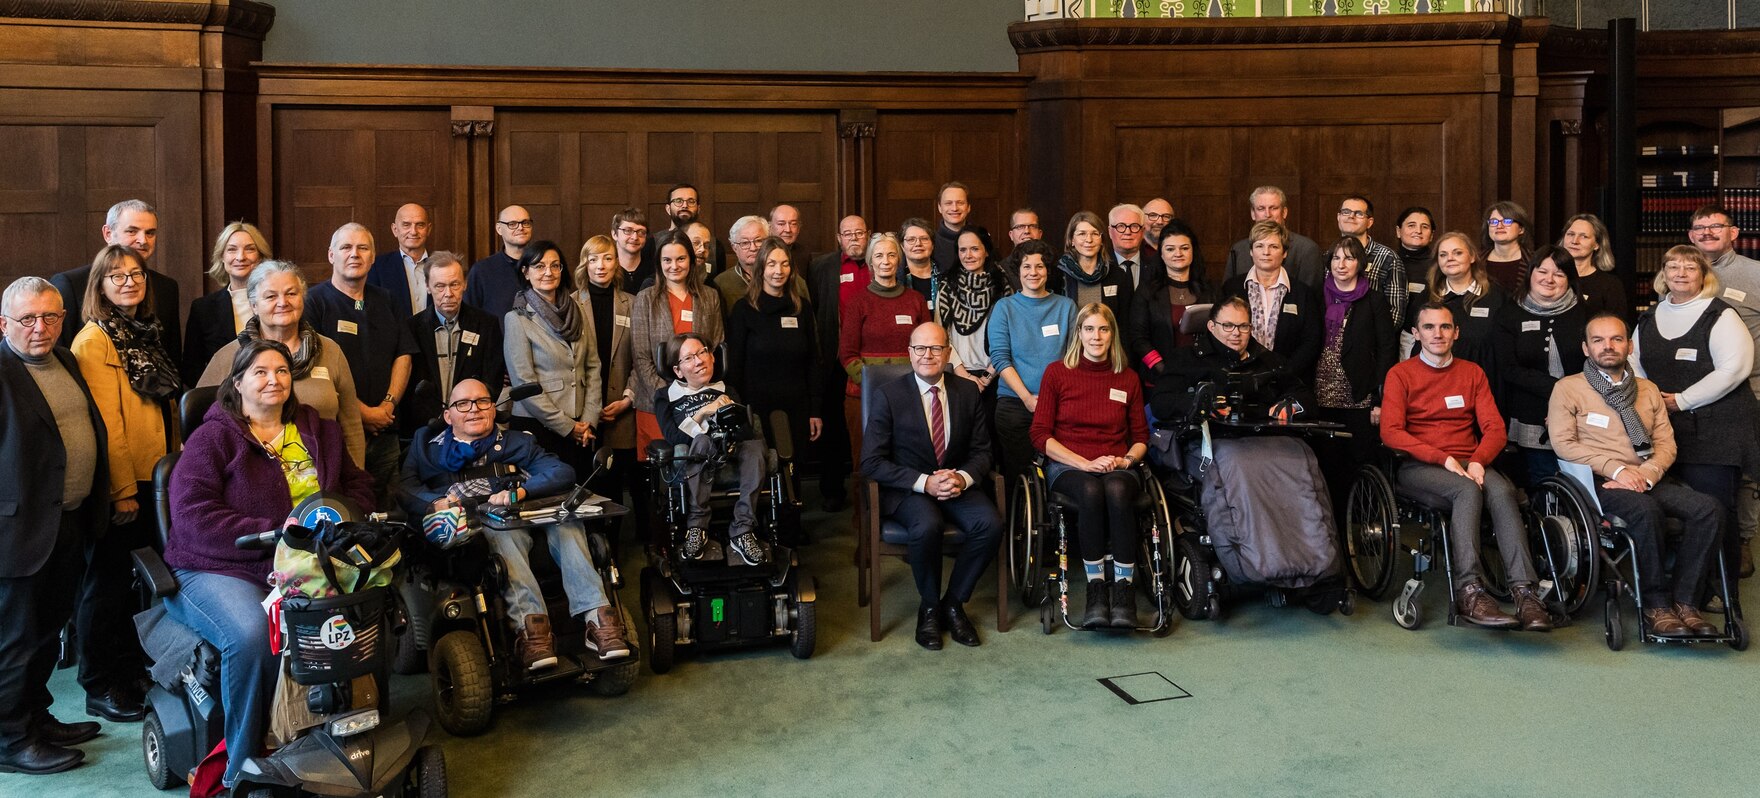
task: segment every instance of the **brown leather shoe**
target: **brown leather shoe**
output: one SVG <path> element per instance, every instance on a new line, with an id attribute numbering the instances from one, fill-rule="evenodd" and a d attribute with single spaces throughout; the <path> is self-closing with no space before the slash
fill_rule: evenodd
<path id="1" fill-rule="evenodd" d="M 1641 612 L 1644 621 L 1649 627 L 1652 634 L 1667 637 L 1677 637 L 1689 634 L 1686 626 L 1671 608 L 1658 608 L 1656 609 L 1646 609 Z"/>
<path id="2" fill-rule="evenodd" d="M 1481 583 L 1475 581 L 1460 587 L 1457 599 L 1457 609 L 1459 616 L 1474 624 L 1489 628 L 1507 629 L 1516 627 L 1520 623 L 1517 618 L 1503 612 L 1497 601 L 1488 594 Z"/>
<path id="3" fill-rule="evenodd" d="M 1672 606 L 1674 613 L 1680 620 L 1693 634 L 1702 635 L 1717 635 L 1720 631 L 1717 626 L 1706 620 L 1694 606 L 1676 603 Z"/>
<path id="4" fill-rule="evenodd" d="M 554 667 L 558 662 L 551 626 L 547 615 L 538 614 L 527 617 L 525 625 L 520 631 L 516 641 L 516 649 L 520 658 L 528 670 L 540 670 Z"/>
<path id="5" fill-rule="evenodd" d="M 619 614 L 615 609 L 608 605 L 588 615 L 585 627 L 585 644 L 588 651 L 595 653 L 600 660 L 606 661 L 628 657 L 630 652 Z"/>
<path id="6" fill-rule="evenodd" d="M 1550 615 L 1531 582 L 1520 582 L 1511 586 L 1514 601 L 1517 609 L 1516 616 L 1523 631 L 1548 632 L 1553 628 L 1550 622 Z"/>

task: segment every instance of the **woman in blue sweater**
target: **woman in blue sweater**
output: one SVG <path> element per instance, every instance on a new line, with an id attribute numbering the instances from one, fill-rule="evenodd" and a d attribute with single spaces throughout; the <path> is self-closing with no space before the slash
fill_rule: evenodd
<path id="1" fill-rule="evenodd" d="M 994 428 L 1002 472 L 1010 482 L 1029 466 L 1033 453 L 1029 430 L 1036 407 L 1041 378 L 1049 364 L 1060 359 L 1074 323 L 1076 305 L 1070 298 L 1049 292 L 1053 253 L 1051 247 L 1038 239 L 1021 243 L 1013 257 L 1022 290 L 998 301 L 991 317 L 987 333 L 991 367 L 1000 377 Z"/>

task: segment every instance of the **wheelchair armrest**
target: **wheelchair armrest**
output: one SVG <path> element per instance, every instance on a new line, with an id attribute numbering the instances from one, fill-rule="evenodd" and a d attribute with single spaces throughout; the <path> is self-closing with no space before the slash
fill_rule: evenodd
<path id="1" fill-rule="evenodd" d="M 150 547 L 142 547 L 131 551 L 130 555 L 136 577 L 153 598 L 163 599 L 175 594 L 178 589 L 178 582 L 158 551 Z"/>
<path id="2" fill-rule="evenodd" d="M 769 436 L 776 456 L 782 460 L 788 461 L 793 459 L 793 451 L 792 432 L 787 414 L 780 410 L 773 410 L 765 421 L 769 427 Z"/>

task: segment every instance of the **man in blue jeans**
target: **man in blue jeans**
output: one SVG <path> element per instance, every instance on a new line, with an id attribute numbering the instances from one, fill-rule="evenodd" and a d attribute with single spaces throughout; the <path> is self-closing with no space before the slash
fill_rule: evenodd
<path id="1" fill-rule="evenodd" d="M 430 427 L 413 440 L 402 474 L 403 503 L 413 516 L 453 511 L 463 499 L 480 499 L 502 507 L 532 496 L 554 495 L 569 489 L 577 477 L 572 468 L 555 455 L 540 448 L 531 433 L 496 428 L 494 399 L 482 381 L 463 380 L 454 387 L 442 416 L 447 426 L 437 432 Z M 630 652 L 618 612 L 609 604 L 603 583 L 589 556 L 583 524 L 576 520 L 546 525 L 551 554 L 560 567 L 571 614 L 586 617 L 586 649 L 604 661 L 627 657 Z M 531 536 L 527 529 L 484 529 L 482 533 L 507 566 L 509 584 L 505 594 L 510 619 L 518 629 L 517 650 L 528 671 L 550 668 L 557 663 L 555 643 L 539 584 L 528 563 Z M 522 487 L 490 493 L 487 485 L 462 477 L 461 471 L 488 464 L 512 464 L 527 474 Z"/>

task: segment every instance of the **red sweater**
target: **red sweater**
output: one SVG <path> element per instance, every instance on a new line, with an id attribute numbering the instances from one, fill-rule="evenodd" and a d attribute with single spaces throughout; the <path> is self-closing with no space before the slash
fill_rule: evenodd
<path id="1" fill-rule="evenodd" d="M 846 385 L 846 396 L 856 397 L 860 395 L 857 379 L 862 365 L 869 362 L 906 362 L 911 331 L 919 324 L 931 320 L 924 296 L 906 287 L 897 297 L 884 297 L 865 286 L 860 290 L 850 291 L 842 301 L 838 358 L 852 378 Z"/>
<path id="2" fill-rule="evenodd" d="M 1136 443 L 1147 443 L 1149 436 L 1145 418 L 1141 384 L 1135 371 L 1130 368 L 1115 374 L 1108 363 L 1091 361 L 1084 357 L 1077 368 L 1071 369 L 1060 360 L 1050 363 L 1043 376 L 1030 433 L 1034 447 L 1043 453 L 1048 439 L 1054 438 L 1067 449 L 1089 460 L 1105 455 L 1123 456 Z"/>
<path id="3" fill-rule="evenodd" d="M 1430 366 L 1420 357 L 1412 357 L 1389 370 L 1384 385 L 1380 430 L 1383 443 L 1422 462 L 1440 465 L 1452 456 L 1464 466 L 1472 461 L 1488 468 L 1507 443 L 1505 423 L 1493 399 L 1485 373 L 1478 365 L 1457 357 L 1441 370 Z"/>

